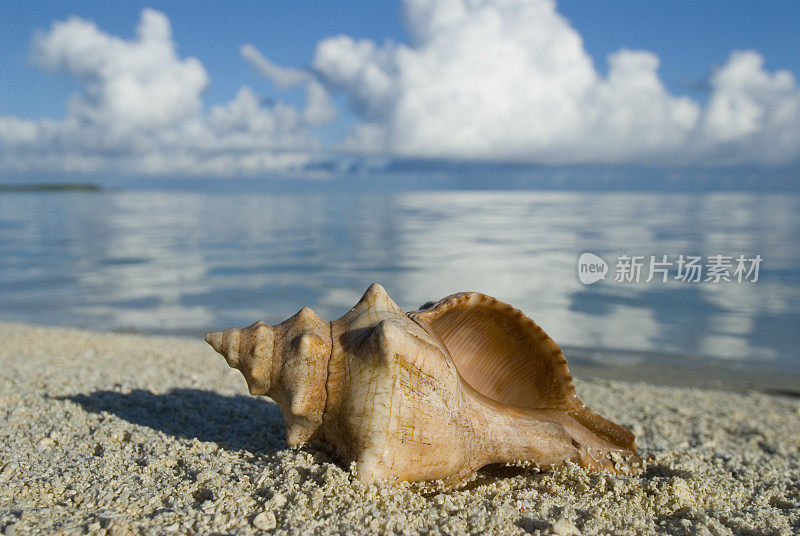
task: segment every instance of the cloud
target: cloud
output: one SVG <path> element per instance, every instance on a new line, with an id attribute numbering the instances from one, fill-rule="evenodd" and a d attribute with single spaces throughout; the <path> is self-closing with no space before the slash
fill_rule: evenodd
<path id="1" fill-rule="evenodd" d="M 280 88 L 285 89 L 305 84 L 307 91 L 307 106 L 305 110 L 304 118 L 310 125 L 317 126 L 330 122 L 337 116 L 337 111 L 326 88 L 308 70 L 282 67 L 277 65 L 262 55 L 260 51 L 252 44 L 246 44 L 241 47 L 240 52 L 244 59 L 250 63 L 261 75 L 269 79 Z"/>
<path id="2" fill-rule="evenodd" d="M 797 159 L 800 154 L 800 91 L 793 75 L 789 71 L 768 72 L 763 68 L 764 58 L 755 51 L 739 51 L 731 54 L 728 62 L 714 73 L 711 79 L 713 92 L 703 119 L 700 138 L 706 151 L 715 157 L 735 163 L 743 157 L 777 163 Z"/>
<path id="3" fill-rule="evenodd" d="M 34 59 L 44 69 L 67 72 L 80 82 L 81 91 L 70 98 L 65 119 L 59 122 L 48 120 L 33 121 L 0 116 L 0 166 L 4 171 L 29 172 L 55 171 L 169 175 L 228 175 L 262 173 L 266 171 L 303 169 L 313 158 L 311 152 L 316 146 L 313 129 L 333 117 L 326 105 L 327 94 L 315 87 L 319 83 L 309 79 L 309 105 L 303 110 L 280 102 L 265 107 L 251 88 L 242 87 L 231 101 L 203 111 L 203 93 L 209 82 L 209 76 L 198 58 L 178 58 L 167 17 L 159 11 L 144 9 L 133 40 L 125 40 L 109 35 L 90 22 L 77 18 L 55 23 L 50 30 L 36 34 L 34 41 Z"/>
<path id="4" fill-rule="evenodd" d="M 34 40 L 35 58 L 39 64 L 53 71 L 63 70 L 76 77 L 85 89 L 83 93 L 73 97 L 69 104 L 69 116 L 73 120 L 96 124 L 103 123 L 108 128 L 117 128 L 124 131 L 146 127 L 158 128 L 196 115 L 201 107 L 201 96 L 209 81 L 207 73 L 201 63 L 195 58 L 180 59 L 176 56 L 169 23 L 164 15 L 152 10 L 143 10 L 134 41 L 127 42 L 104 33 L 92 23 L 75 18 L 54 25 L 50 32 L 38 34 Z"/>
<path id="5" fill-rule="evenodd" d="M 280 67 L 262 55 L 260 51 L 252 44 L 244 44 L 240 49 L 241 54 L 261 75 L 270 79 L 279 87 L 284 89 L 302 84 L 312 79 L 311 74 L 304 70 L 300 69 Z"/>
<path id="6" fill-rule="evenodd" d="M 584 47 L 580 34 L 558 13 L 552 0 L 407 0 L 406 15 L 413 44 L 383 44 L 341 35 L 318 43 L 312 68 L 328 86 L 345 94 L 354 113 L 360 118 L 346 143 L 349 149 L 405 156 L 546 163 L 613 162 L 706 164 L 756 162 L 783 163 L 799 159 L 800 113 L 798 109 L 799 91 L 794 77 L 786 71 L 771 74 L 763 69 L 763 59 L 757 52 L 735 52 L 712 77 L 712 93 L 706 110 L 689 98 L 670 94 L 658 76 L 659 57 L 647 51 L 621 50 L 610 55 L 608 75 L 602 77 Z"/>
<path id="7" fill-rule="evenodd" d="M 659 58 L 653 52 L 622 49 L 609 55 L 607 74 L 600 73 L 576 29 L 557 11 L 553 0 L 406 0 L 404 13 L 411 43 L 376 42 L 342 35 L 319 41 L 309 68 L 282 67 L 267 58 L 252 44 L 241 45 L 241 57 L 278 89 L 300 89 L 307 98 L 302 107 L 278 101 L 268 104 L 246 85 L 229 101 L 205 110 L 202 99 L 210 77 L 198 58 L 178 56 L 166 15 L 145 8 L 133 39 L 113 37 L 85 19 L 69 18 L 34 36 L 32 57 L 45 70 L 68 73 L 78 81 L 80 90 L 68 100 L 63 121 L 0 117 L 0 173 L 31 173 L 53 171 L 166 175 L 233 175 L 320 169 L 320 162 L 335 170 L 337 161 L 403 158 L 558 164 L 581 163 L 695 165 L 782 164 L 800 161 L 800 89 L 792 72 L 765 70 L 763 57 L 757 51 L 736 51 L 710 75 L 710 93 L 706 105 L 668 91 L 658 74 Z M 338 120 L 329 132 L 346 132 L 340 140 L 318 141 L 324 128 Z M 336 106 L 347 106 L 350 114 L 343 114 Z"/>

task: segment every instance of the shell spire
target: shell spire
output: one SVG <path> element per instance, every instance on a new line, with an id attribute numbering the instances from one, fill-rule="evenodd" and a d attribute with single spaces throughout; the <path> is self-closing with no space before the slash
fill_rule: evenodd
<path id="1" fill-rule="evenodd" d="M 224 356 L 229 366 L 240 370 L 245 376 L 251 394 L 267 394 L 272 383 L 271 374 L 271 362 L 273 357 L 274 329 L 263 321 L 259 321 L 243 329 L 232 328 L 227 330 L 207 333 L 205 339 L 216 351 Z"/>
<path id="2" fill-rule="evenodd" d="M 245 328 L 206 333 L 206 341 L 219 353 L 223 355 L 230 366 L 241 371 L 251 394 L 270 396 L 280 407 L 287 425 L 287 442 L 291 445 L 301 444 L 311 439 L 321 424 L 326 396 L 327 363 L 331 352 L 331 342 L 330 325 L 309 308 L 304 307 L 296 314 L 276 327 L 260 321 Z"/>

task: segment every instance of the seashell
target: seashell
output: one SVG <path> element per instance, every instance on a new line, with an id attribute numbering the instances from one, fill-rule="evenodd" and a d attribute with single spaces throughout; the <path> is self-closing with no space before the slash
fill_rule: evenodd
<path id="1" fill-rule="evenodd" d="M 520 311 L 494 298 L 475 292 L 454 294 L 415 312 L 405 313 L 378 284 L 373 284 L 348 314 L 328 323 L 306 307 L 276 327 L 259 321 L 247 328 L 208 333 L 205 340 L 244 376 L 251 394 L 268 396 L 278 404 L 285 419 L 288 444 L 294 446 L 316 439 L 331 445 L 346 464 L 354 463 L 359 480 L 366 483 L 381 479 L 400 481 L 441 481 L 446 486 L 457 485 L 472 476 L 477 469 L 492 463 L 523 464 L 547 468 L 573 462 L 593 470 L 627 474 L 642 467 L 631 432 L 591 411 L 577 398 L 565 357 L 556 343 Z"/>

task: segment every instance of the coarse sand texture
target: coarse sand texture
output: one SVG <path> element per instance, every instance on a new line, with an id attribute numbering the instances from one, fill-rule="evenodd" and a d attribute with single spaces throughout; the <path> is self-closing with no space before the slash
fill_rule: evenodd
<path id="1" fill-rule="evenodd" d="M 292 450 L 285 444 L 283 417 L 271 400 L 248 395 L 240 374 L 231 368 L 202 340 L 110 334 L 0 323 L 0 529 L 6 535 L 53 533 L 82 534 L 378 534 L 609 534 L 800 535 L 800 400 L 757 393 L 663 387 L 642 383 L 576 378 L 577 393 L 587 405 L 634 431 L 646 470 L 634 477 L 591 473 L 572 465 L 548 472 L 505 466 L 484 467 L 463 489 L 437 492 L 409 485 L 362 485 L 319 444 Z"/>

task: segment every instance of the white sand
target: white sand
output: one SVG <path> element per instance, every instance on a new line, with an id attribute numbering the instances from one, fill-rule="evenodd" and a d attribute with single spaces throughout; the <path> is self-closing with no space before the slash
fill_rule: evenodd
<path id="1" fill-rule="evenodd" d="M 381 533 L 432 534 L 735 534 L 760 535 L 800 533 L 800 400 L 759 394 L 659 387 L 641 383 L 576 380 L 579 397 L 600 413 L 634 429 L 642 455 L 651 457 L 643 475 L 630 477 L 590 474 L 574 466 L 547 473 L 508 467 L 485 468 L 466 489 L 426 495 L 410 487 L 361 486 L 319 446 L 287 449 L 280 412 L 271 402 L 247 395 L 240 373 L 231 369 L 203 341 L 108 334 L 0 323 L 0 528 L 5 534 L 62 533 L 154 534 L 249 534 L 270 530 L 275 534 Z"/>

